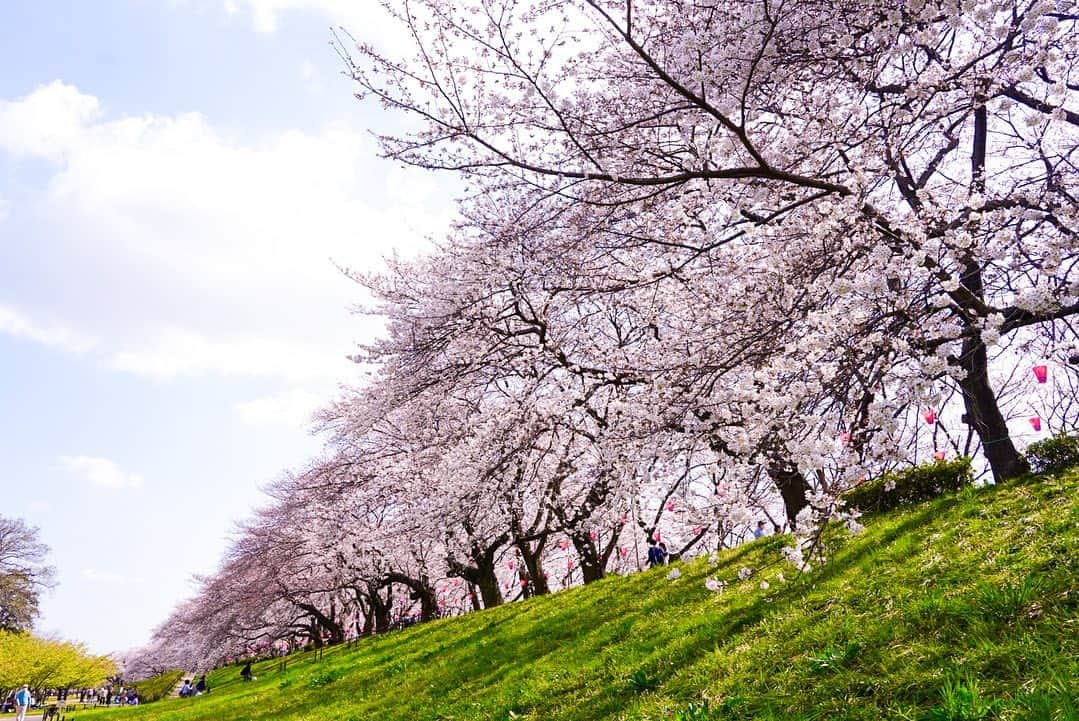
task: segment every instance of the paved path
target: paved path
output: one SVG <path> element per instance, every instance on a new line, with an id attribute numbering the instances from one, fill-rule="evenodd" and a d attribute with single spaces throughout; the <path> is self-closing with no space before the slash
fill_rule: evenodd
<path id="1" fill-rule="evenodd" d="M 181 677 L 169 696 L 173 698 L 179 697 L 179 692 L 183 685 L 184 680 L 187 679 L 194 682 L 197 677 L 197 671 L 192 671 L 190 672 L 185 672 Z"/>

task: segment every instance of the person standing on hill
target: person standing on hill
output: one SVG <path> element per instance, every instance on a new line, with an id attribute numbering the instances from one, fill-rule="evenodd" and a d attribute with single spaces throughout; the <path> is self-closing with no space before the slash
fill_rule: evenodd
<path id="1" fill-rule="evenodd" d="M 23 684 L 22 688 L 15 693 L 15 699 L 16 721 L 25 721 L 27 711 L 32 701 L 32 697 L 27 684 Z"/>
<path id="2" fill-rule="evenodd" d="M 654 538 L 649 538 L 648 561 L 649 567 L 652 568 L 665 564 L 667 557 L 667 552 L 662 546 L 657 544 Z"/>

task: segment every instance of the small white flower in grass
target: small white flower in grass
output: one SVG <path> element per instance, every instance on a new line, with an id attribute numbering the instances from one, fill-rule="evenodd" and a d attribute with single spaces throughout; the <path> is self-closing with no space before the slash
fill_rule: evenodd
<path id="1" fill-rule="evenodd" d="M 894 490 L 896 486 L 895 480 L 888 480 L 884 485 L 884 489 L 886 492 L 890 492 Z"/>
<path id="2" fill-rule="evenodd" d="M 713 577 L 705 578 L 705 586 L 707 590 L 714 592 L 722 592 L 725 586 L 725 583 Z"/>
<path id="3" fill-rule="evenodd" d="M 865 526 L 853 518 L 851 518 L 846 521 L 846 527 L 851 535 L 858 535 L 865 531 Z"/>
<path id="4" fill-rule="evenodd" d="M 669 580 L 676 580 L 681 577 L 681 573 L 679 569 L 674 568 L 668 573 L 667 578 Z"/>
<path id="5" fill-rule="evenodd" d="M 738 574 L 739 580 L 746 580 L 752 576 L 753 570 L 747 567 L 744 567 L 739 570 Z"/>
<path id="6" fill-rule="evenodd" d="M 781 583 L 784 583 L 786 579 L 785 578 L 783 574 L 784 573 L 778 573 L 776 577 L 776 580 Z"/>
<path id="7" fill-rule="evenodd" d="M 709 557 L 709 562 L 713 565 L 718 565 L 719 561 L 719 556 L 717 551 L 712 551 Z"/>
<path id="8" fill-rule="evenodd" d="M 770 588 L 770 584 L 766 581 L 761 581 L 760 584 L 760 589 L 763 590 L 767 590 Z"/>

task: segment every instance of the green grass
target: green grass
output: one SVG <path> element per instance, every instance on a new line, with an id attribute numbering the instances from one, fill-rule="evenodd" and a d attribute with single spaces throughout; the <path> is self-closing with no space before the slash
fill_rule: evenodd
<path id="1" fill-rule="evenodd" d="M 972 490 L 868 519 L 866 533 L 852 539 L 837 530 L 830 540 L 828 563 L 801 577 L 780 559 L 779 548 L 789 539 L 769 537 L 722 554 L 717 567 L 704 558 L 682 565 L 682 578 L 669 582 L 663 570 L 644 572 L 459 618 L 430 623 L 326 651 L 321 661 L 309 653 L 255 665 L 256 682 L 241 683 L 236 666 L 210 674 L 211 694 L 194 699 L 169 699 L 138 709 L 86 711 L 93 721 L 107 721 L 118 714 L 149 721 L 250 720 L 567 721 L 606 719 L 700 721 L 726 719 L 976 721 L 983 719 L 1075 720 L 1079 655 L 1079 502 L 1079 470 L 1060 475 Z M 712 574 L 728 584 L 721 594 L 706 591 L 703 580 Z M 737 580 L 742 566 L 756 571 L 749 580 Z"/>
<path id="2" fill-rule="evenodd" d="M 184 672 L 180 670 L 171 670 L 143 680 L 132 683 L 138 690 L 142 702 L 149 703 L 168 697 L 181 680 Z"/>

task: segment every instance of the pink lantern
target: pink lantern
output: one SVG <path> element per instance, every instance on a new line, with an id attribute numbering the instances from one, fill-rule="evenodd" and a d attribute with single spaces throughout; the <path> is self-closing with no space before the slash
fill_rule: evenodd
<path id="1" fill-rule="evenodd" d="M 628 518 L 627 514 L 622 514 L 620 520 L 620 524 L 624 525 L 628 522 Z"/>
<path id="2" fill-rule="evenodd" d="M 922 414 L 927 424 L 931 425 L 935 423 L 936 418 L 936 414 L 934 408 L 928 408 L 923 410 Z"/>
<path id="3" fill-rule="evenodd" d="M 945 460 L 946 456 L 946 451 L 939 450 L 934 452 L 934 459 L 939 462 Z"/>
<path id="4" fill-rule="evenodd" d="M 1029 421 L 1034 431 L 1038 432 L 1041 431 L 1042 422 L 1040 417 L 1035 416 L 1030 418 Z"/>
<path id="5" fill-rule="evenodd" d="M 624 557 L 628 555 L 629 551 L 629 549 L 625 547 L 619 547 L 619 552 L 622 557 Z"/>
<path id="6" fill-rule="evenodd" d="M 563 550 L 567 550 L 568 546 L 568 541 L 564 540 L 563 540 L 558 543 L 562 551 Z"/>
<path id="7" fill-rule="evenodd" d="M 504 584 L 504 589 L 507 590 L 509 590 L 510 586 L 509 582 Z"/>
<path id="8" fill-rule="evenodd" d="M 574 567 L 574 562 L 572 559 L 568 559 L 567 562 L 567 568 L 571 571 Z"/>
<path id="9" fill-rule="evenodd" d="M 598 539 L 598 532 L 594 530 L 591 530 L 589 534 L 591 540 L 594 541 Z"/>
<path id="10" fill-rule="evenodd" d="M 848 432 L 841 432 L 838 437 L 844 446 L 845 445 L 849 444 L 851 439 L 851 434 Z"/>
<path id="11" fill-rule="evenodd" d="M 1048 369 L 1046 365 L 1035 365 L 1032 369 L 1038 383 L 1043 384 L 1047 382 Z"/>
<path id="12" fill-rule="evenodd" d="M 513 570 L 515 566 L 515 563 L 512 559 L 508 561 L 508 569 Z"/>
<path id="13" fill-rule="evenodd" d="M 698 535 L 700 534 L 702 530 L 701 526 L 695 526 L 693 529 L 693 535 Z"/>
<path id="14" fill-rule="evenodd" d="M 523 588 L 527 587 L 528 582 L 526 579 L 522 579 L 520 582 L 521 587 Z"/>
<path id="15" fill-rule="evenodd" d="M 674 512 L 676 507 L 674 502 L 669 502 L 667 505 L 667 510 Z"/>
<path id="16" fill-rule="evenodd" d="M 661 540 L 661 535 L 660 531 L 656 530 L 654 534 L 655 539 L 658 544 Z"/>

